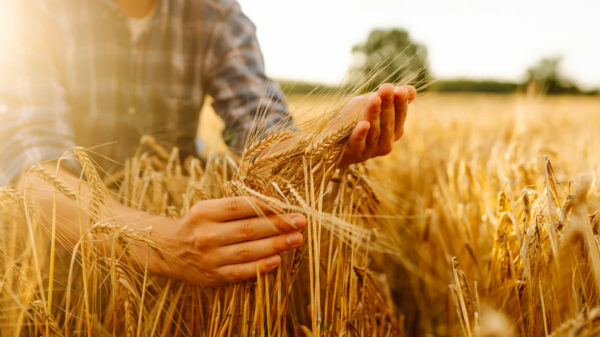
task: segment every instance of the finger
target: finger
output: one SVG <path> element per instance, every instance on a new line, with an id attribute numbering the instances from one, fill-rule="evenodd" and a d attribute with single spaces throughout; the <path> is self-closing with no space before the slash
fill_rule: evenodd
<path id="1" fill-rule="evenodd" d="M 408 103 L 410 103 L 415 100 L 417 95 L 417 91 L 414 86 L 410 85 L 403 85 L 402 87 L 406 88 L 408 92 Z"/>
<path id="2" fill-rule="evenodd" d="M 408 102 L 409 94 L 408 90 L 404 87 L 397 87 L 394 93 L 395 99 L 395 109 L 396 119 L 394 133 L 394 140 L 398 140 L 402 136 L 403 132 L 404 122 L 405 122 L 408 108 Z"/>
<path id="3" fill-rule="evenodd" d="M 271 271 L 279 266 L 281 262 L 281 257 L 278 255 L 274 255 L 259 260 L 246 263 L 229 265 L 218 268 L 217 272 L 226 282 L 235 283 L 256 277 L 257 275 L 257 270 L 260 273 L 266 273 Z"/>
<path id="4" fill-rule="evenodd" d="M 204 218 L 209 218 L 216 221 L 227 221 L 264 215 L 268 215 L 281 212 L 279 208 L 272 205 L 268 205 L 264 202 L 256 198 L 242 196 L 237 197 L 232 197 L 202 201 L 195 204 L 190 211 L 191 217 Z"/>
<path id="5" fill-rule="evenodd" d="M 371 124 L 367 121 L 360 121 L 356 126 L 352 132 L 348 141 L 347 147 L 346 151 L 354 157 L 360 157 L 365 150 L 366 146 L 366 141 L 367 137 Z"/>
<path id="6" fill-rule="evenodd" d="M 273 215 L 266 217 L 258 217 L 239 220 L 219 224 L 216 229 L 217 233 L 215 243 L 215 245 L 222 246 L 270 237 L 275 235 L 287 233 L 304 228 L 307 224 L 307 220 L 305 216 L 301 214 L 287 214 L 285 215 Z"/>
<path id="7" fill-rule="evenodd" d="M 369 122 L 371 126 L 367 135 L 366 144 L 365 150 L 363 155 L 368 156 L 373 153 L 374 153 L 377 148 L 378 143 L 381 132 L 380 125 L 381 99 L 378 94 L 373 94 L 369 97 L 368 97 L 366 110 L 365 115 L 365 120 Z"/>
<path id="8" fill-rule="evenodd" d="M 395 106 L 394 91 L 395 89 L 393 85 L 388 83 L 383 85 L 379 88 L 378 93 L 381 99 L 380 127 L 381 133 L 378 142 L 378 148 L 375 154 L 381 155 L 389 153 L 391 151 L 392 143 L 394 138 L 395 124 Z"/>
<path id="9" fill-rule="evenodd" d="M 299 247 L 302 242 L 302 235 L 298 232 L 294 232 L 263 239 L 230 245 L 221 247 L 214 250 L 215 262 L 218 266 L 243 263 L 253 261 Z"/>

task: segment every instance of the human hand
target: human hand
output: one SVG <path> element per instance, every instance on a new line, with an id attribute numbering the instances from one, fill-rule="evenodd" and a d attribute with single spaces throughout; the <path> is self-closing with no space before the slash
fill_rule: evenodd
<path id="1" fill-rule="evenodd" d="M 416 98 L 417 91 L 413 86 L 407 85 L 395 87 L 391 84 L 387 83 L 380 86 L 378 92 L 355 97 L 340 110 L 341 121 L 353 118 L 358 121 L 349 138 L 340 164 L 341 168 L 354 163 L 365 161 L 373 157 L 385 155 L 390 153 L 394 142 L 402 137 L 404 130 L 404 125 L 408 109 L 408 104 Z"/>
<path id="2" fill-rule="evenodd" d="M 255 277 L 257 272 L 266 273 L 276 268 L 282 262 L 279 253 L 299 247 L 302 242 L 302 235 L 297 231 L 307 226 L 307 220 L 302 214 L 280 214 L 279 210 L 257 199 L 248 197 L 233 197 L 203 201 L 196 203 L 185 217 L 179 220 L 163 219 L 158 226 L 153 226 L 153 232 L 165 239 L 174 255 L 161 258 L 154 258 L 149 268 L 151 272 L 168 276 L 177 279 L 183 279 L 195 284 L 213 287 L 238 282 Z"/>

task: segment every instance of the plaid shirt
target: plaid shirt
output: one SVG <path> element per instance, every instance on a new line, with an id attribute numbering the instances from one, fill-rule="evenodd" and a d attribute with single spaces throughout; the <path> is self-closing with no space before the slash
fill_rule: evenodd
<path id="1" fill-rule="evenodd" d="M 58 158 L 68 149 L 74 146 L 92 147 L 103 156 L 120 161 L 132 154 L 142 134 L 151 134 L 164 144 L 178 146 L 183 154 L 194 154 L 200 110 L 206 94 L 212 96 L 214 109 L 226 123 L 226 142 L 240 150 L 261 106 L 269 105 L 268 125 L 288 117 L 283 96 L 276 84 L 265 77 L 262 57 L 255 34 L 255 27 L 243 13 L 235 0 L 160 0 L 147 29 L 134 44 L 131 39 L 127 18 L 112 0 L 15 0 L 13 9 L 16 20 L 9 33 L 9 60 L 0 64 L 0 186 L 8 183 L 21 173 L 25 165 Z"/>

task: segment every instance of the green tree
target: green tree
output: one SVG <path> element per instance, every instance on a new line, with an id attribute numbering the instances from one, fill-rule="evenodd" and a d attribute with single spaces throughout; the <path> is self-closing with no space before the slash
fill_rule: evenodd
<path id="1" fill-rule="evenodd" d="M 383 82 L 402 83 L 409 83 L 422 87 L 429 81 L 429 72 L 427 60 L 427 52 L 425 47 L 412 41 L 407 31 L 400 29 L 381 30 L 377 29 L 370 32 L 366 41 L 353 47 L 352 52 L 356 59 L 356 64 L 350 68 L 350 75 L 353 82 L 363 84 L 362 91 L 371 91 Z"/>
<path id="2" fill-rule="evenodd" d="M 576 94 L 581 93 L 581 90 L 570 80 L 563 76 L 560 68 L 562 60 L 562 57 L 559 56 L 555 57 L 549 57 L 543 58 L 527 70 L 527 73 L 525 85 L 529 87 L 532 86 L 537 90 L 549 94 Z"/>

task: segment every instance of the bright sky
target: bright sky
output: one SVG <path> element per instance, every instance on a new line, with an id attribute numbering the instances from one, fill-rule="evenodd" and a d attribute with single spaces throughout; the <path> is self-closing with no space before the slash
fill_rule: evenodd
<path id="1" fill-rule="evenodd" d="M 600 1 L 596 0 L 413 0 L 238 0 L 246 13 L 256 24 L 269 75 L 273 77 L 337 83 L 343 78 L 352 60 L 350 51 L 353 45 L 365 39 L 371 29 L 398 27 L 407 29 L 414 39 L 428 47 L 430 65 L 436 77 L 452 77 L 493 78 L 508 80 L 521 80 L 526 68 L 544 56 L 563 55 L 563 72 L 586 88 L 600 86 Z"/>

